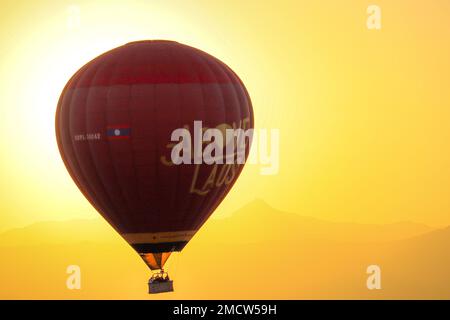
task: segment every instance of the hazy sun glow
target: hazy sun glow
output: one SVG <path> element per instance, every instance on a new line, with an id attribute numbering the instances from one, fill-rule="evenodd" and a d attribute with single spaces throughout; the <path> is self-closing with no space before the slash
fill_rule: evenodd
<path id="1" fill-rule="evenodd" d="M 322 1 L 316 4 L 308 1 L 232 1 L 222 2 L 200 1 L 195 4 L 185 1 L 46 1 L 3 1 L 0 16 L 0 89 L 0 143 L 2 152 L 0 162 L 1 230 L 35 221 L 92 217 L 96 214 L 71 181 L 60 159 L 54 136 L 54 113 L 60 93 L 70 76 L 84 64 L 103 52 L 133 40 L 161 38 L 175 40 L 207 51 L 230 65 L 245 82 L 253 101 L 257 128 L 280 128 L 280 173 L 273 176 L 260 176 L 258 166 L 247 167 L 233 191 L 218 210 L 218 215 L 225 215 L 255 198 L 263 198 L 274 206 L 301 214 L 336 220 L 382 223 L 407 219 L 441 226 L 449 223 L 450 197 L 450 153 L 448 149 L 450 117 L 450 61 L 450 30 L 448 26 L 449 1 L 377 1 L 384 10 L 382 31 L 374 32 L 365 29 L 366 1 Z"/>

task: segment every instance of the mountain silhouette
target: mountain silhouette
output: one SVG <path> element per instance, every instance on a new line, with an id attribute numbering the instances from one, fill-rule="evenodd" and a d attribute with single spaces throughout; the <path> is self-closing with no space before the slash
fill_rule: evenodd
<path id="1" fill-rule="evenodd" d="M 427 226 L 410 222 L 382 225 L 347 223 L 334 223 L 277 210 L 261 200 L 256 200 L 238 210 L 229 217 L 220 219 L 210 219 L 180 254 L 173 254 L 166 267 L 175 281 L 175 293 L 148 296 L 146 292 L 146 283 L 150 272 L 132 248 L 102 219 L 40 222 L 27 227 L 10 230 L 0 234 L 1 283 L 0 298 L 65 299 L 249 299 L 329 299 L 450 298 L 450 279 L 446 272 L 450 269 L 450 229 L 432 229 Z M 382 290 L 368 290 L 366 286 L 366 268 L 373 264 L 379 265 L 382 273 Z M 82 273 L 82 290 L 70 290 L 66 288 L 67 268 L 71 264 L 79 265 Z"/>
<path id="2" fill-rule="evenodd" d="M 408 222 L 380 225 L 349 223 L 335 223 L 309 217 L 304 217 L 294 213 L 290 213 L 275 209 L 262 200 L 255 200 L 238 210 L 229 217 L 218 219 L 211 218 L 199 232 L 208 232 L 214 241 L 224 243 L 258 243 L 270 241 L 279 242 L 307 240 L 328 240 L 348 242 L 379 241 L 389 241 L 402 239 L 429 232 L 432 228 L 423 224 Z M 121 238 L 107 222 L 99 216 L 92 219 L 81 219 L 65 221 L 46 221 L 38 222 L 22 228 L 11 229 L 0 234 L 0 246 L 11 246 L 35 244 L 67 244 L 83 242 L 108 243 L 121 241 Z M 229 234 L 239 234 L 240 236 L 230 237 Z"/>
<path id="3" fill-rule="evenodd" d="M 204 228 L 215 234 L 217 239 L 227 243 L 233 242 L 257 243 L 270 241 L 275 242 L 284 242 L 288 241 L 297 242 L 304 240 L 324 240 L 344 242 L 373 242 L 397 240 L 410 237 L 431 231 L 434 229 L 424 224 L 409 222 L 404 222 L 382 225 L 351 223 L 331 222 L 309 217 L 305 217 L 294 213 L 290 213 L 275 209 L 264 201 L 258 199 L 248 204 L 234 213 L 231 217 L 210 221 Z M 236 232 L 242 236 L 234 238 L 227 236 Z"/>
<path id="4" fill-rule="evenodd" d="M 107 222 L 98 216 L 97 218 L 91 219 L 83 219 L 60 221 L 45 221 L 37 222 L 25 227 L 12 229 L 0 234 L 0 246 L 38 245 L 43 244 L 49 244 L 53 245 L 60 244 L 71 244 L 83 242 L 110 243 L 122 239 Z"/>

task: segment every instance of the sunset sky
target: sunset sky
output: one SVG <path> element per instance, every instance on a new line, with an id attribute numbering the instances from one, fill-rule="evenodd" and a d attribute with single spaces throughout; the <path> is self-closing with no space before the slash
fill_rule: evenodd
<path id="1" fill-rule="evenodd" d="M 280 169 L 277 175 L 260 175 L 260 165 L 247 165 L 235 187 L 217 211 L 217 216 L 226 216 L 256 198 L 263 199 L 274 207 L 301 215 L 336 221 L 379 223 L 414 221 L 438 227 L 450 224 L 450 153 L 449 148 L 450 128 L 450 2 L 446 0 L 418 1 L 375 1 L 382 8 L 382 30 L 368 30 L 366 7 L 374 1 L 349 0 L 337 1 L 110 1 L 17 1 L 1 0 L 0 23 L 0 211 L 0 231 L 44 220 L 63 220 L 98 216 L 72 182 L 59 156 L 54 135 L 54 114 L 60 93 L 70 76 L 84 64 L 103 52 L 131 41 L 143 39 L 170 39 L 202 49 L 227 63 L 243 80 L 252 98 L 257 128 L 280 129 Z"/>
<path id="2" fill-rule="evenodd" d="M 449 298 L 450 238 L 450 7 L 449 0 L 382 0 L 260 1 L 58 0 L 0 0 L 0 261 L 0 298 L 139 298 L 232 298 L 236 299 L 279 298 Z M 63 87 L 78 69 L 101 53 L 132 41 L 144 39 L 170 39 L 206 51 L 229 65 L 243 81 L 252 99 L 256 129 L 279 130 L 279 171 L 272 175 L 261 175 L 262 164 L 247 164 L 233 189 L 217 210 L 212 219 L 205 225 L 180 254 L 173 254 L 167 265 L 175 281 L 175 293 L 148 297 L 146 283 L 150 272 L 135 252 L 100 217 L 76 187 L 63 164 L 56 144 L 54 122 L 56 106 Z M 381 265 L 383 272 L 383 291 L 366 290 L 366 267 L 371 264 Z M 80 265 L 83 276 L 83 290 L 67 290 L 67 265 Z M 381 7 L 381 30 L 369 30 L 366 25 L 368 5 Z M 270 274 L 272 268 L 280 269 L 288 281 L 282 283 Z M 238 293 L 235 284 L 238 280 L 241 285 Z"/>

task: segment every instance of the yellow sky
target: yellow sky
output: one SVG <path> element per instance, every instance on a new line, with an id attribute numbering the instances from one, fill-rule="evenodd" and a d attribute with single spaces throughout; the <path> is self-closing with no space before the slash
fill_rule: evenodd
<path id="1" fill-rule="evenodd" d="M 366 29 L 366 7 L 374 1 L 347 0 L 343 1 L 174 1 L 1 1 L 0 24 L 0 208 L 0 230 L 27 224 L 34 221 L 94 217 L 96 213 L 75 187 L 61 161 L 54 136 L 54 113 L 59 95 L 66 82 L 77 69 L 100 53 L 133 40 L 162 38 L 175 40 L 207 51 L 230 65 L 244 81 L 253 101 L 257 128 L 280 129 L 280 170 L 277 175 L 263 176 L 256 165 L 247 166 L 233 191 L 218 210 L 218 215 L 225 215 L 255 198 L 261 198 L 280 209 L 331 220 L 379 223 L 408 220 L 439 226 L 450 224 L 450 152 L 448 148 L 450 132 L 450 27 L 450 4 L 447 0 L 417 1 L 375 1 L 382 8 L 382 30 L 376 31 Z M 79 21 L 74 14 L 78 9 L 80 13 Z"/>

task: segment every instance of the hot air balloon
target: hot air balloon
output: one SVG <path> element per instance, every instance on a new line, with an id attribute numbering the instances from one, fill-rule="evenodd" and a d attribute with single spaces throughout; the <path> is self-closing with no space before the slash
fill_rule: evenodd
<path id="1" fill-rule="evenodd" d="M 72 178 L 85 197 L 109 223 L 137 252 L 154 273 L 149 283 L 171 283 L 164 288 L 151 287 L 150 291 L 170 291 L 173 285 L 162 268 L 173 251 L 181 251 L 213 212 L 232 187 L 243 168 L 243 163 L 190 163 L 174 164 L 171 155 L 175 143 L 170 137 L 177 128 L 183 128 L 194 134 L 194 121 L 201 121 L 203 128 L 232 129 L 253 129 L 253 112 L 250 98 L 241 80 L 227 65 L 210 55 L 195 48 L 172 41 L 158 40 L 148 40 L 129 43 L 104 53 L 85 65 L 69 80 L 60 97 L 56 113 L 56 138 L 63 161 Z M 248 156 L 251 140 L 246 144 L 244 156 Z"/>

